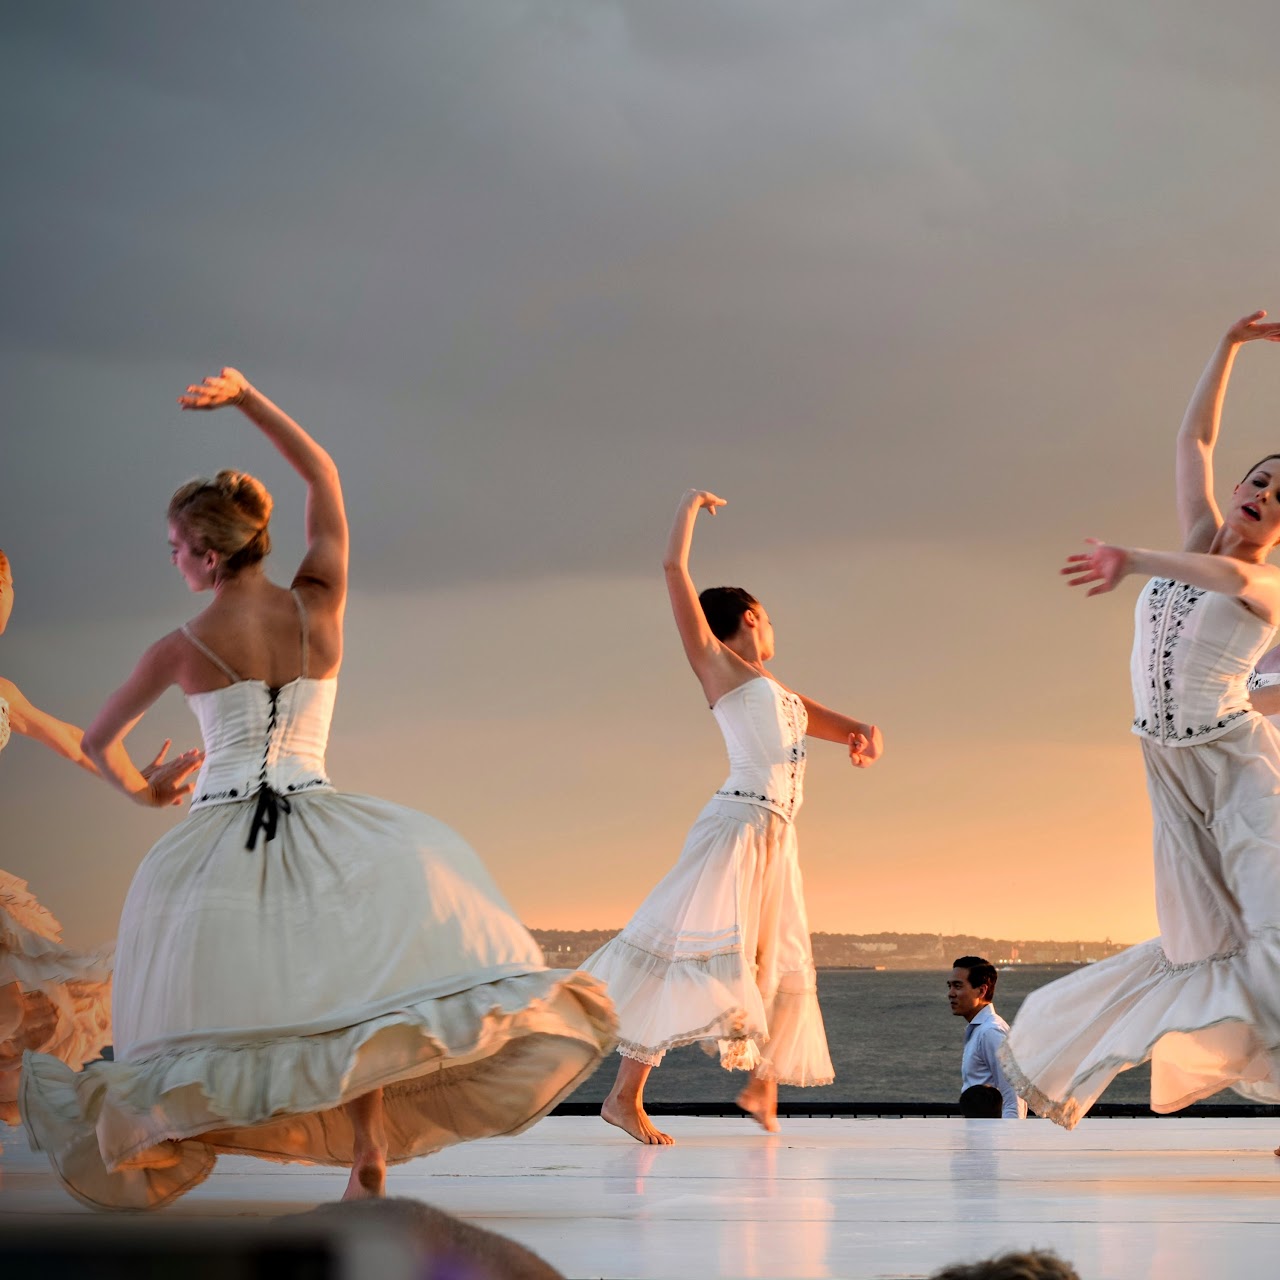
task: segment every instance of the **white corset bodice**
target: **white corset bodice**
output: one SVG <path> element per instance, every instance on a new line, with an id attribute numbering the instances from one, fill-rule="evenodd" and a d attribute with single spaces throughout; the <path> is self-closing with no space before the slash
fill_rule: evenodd
<path id="1" fill-rule="evenodd" d="M 215 690 L 187 695 L 187 701 L 199 721 L 206 755 L 193 792 L 192 811 L 210 804 L 233 803 L 251 798 L 265 787 L 285 798 L 303 791 L 333 790 L 325 771 L 325 754 L 338 681 L 301 677 L 274 691 L 258 680 L 243 680 Z"/>
<path id="2" fill-rule="evenodd" d="M 1252 711 L 1247 690 L 1248 676 L 1271 639 L 1273 627 L 1247 609 L 1239 599 L 1165 578 L 1152 578 L 1141 593 L 1136 608 L 1131 673 L 1135 709 L 1132 732 L 1166 746 L 1201 744 L 1220 736 Z"/>
<path id="3" fill-rule="evenodd" d="M 9 742 L 10 734 L 9 705 L 4 698 L 0 696 L 0 751 Z"/>
<path id="4" fill-rule="evenodd" d="M 758 677 L 744 683 L 718 699 L 712 709 L 725 740 L 730 766 L 729 777 L 715 795 L 721 799 L 765 807 L 791 821 L 801 804 L 806 753 L 805 738 L 808 717 L 801 699 L 768 677 Z"/>

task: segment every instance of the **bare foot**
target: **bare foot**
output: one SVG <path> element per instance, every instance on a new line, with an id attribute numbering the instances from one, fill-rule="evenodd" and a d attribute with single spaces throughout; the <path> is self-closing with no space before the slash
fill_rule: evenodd
<path id="1" fill-rule="evenodd" d="M 777 1092 L 776 1081 L 753 1078 L 736 1098 L 736 1105 L 748 1113 L 769 1133 L 779 1132 L 780 1128 L 776 1114 Z"/>
<path id="2" fill-rule="evenodd" d="M 674 1138 L 654 1126 L 643 1108 L 610 1096 L 602 1105 L 601 1116 L 607 1122 L 623 1130 L 639 1142 L 650 1145 L 674 1145 Z"/>
<path id="3" fill-rule="evenodd" d="M 344 1201 L 370 1198 L 382 1198 L 385 1194 L 386 1162 L 379 1154 L 358 1159 L 352 1168 L 348 1185 L 342 1198 Z"/>

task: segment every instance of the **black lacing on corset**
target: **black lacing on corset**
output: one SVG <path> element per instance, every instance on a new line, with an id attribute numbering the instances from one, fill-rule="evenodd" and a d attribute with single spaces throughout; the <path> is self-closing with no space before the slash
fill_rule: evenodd
<path id="1" fill-rule="evenodd" d="M 292 809 L 288 798 L 275 790 L 268 784 L 268 761 L 277 724 L 280 689 L 273 688 L 268 690 L 270 701 L 270 709 L 262 762 L 258 779 L 257 800 L 245 849 L 251 851 L 255 850 L 259 833 L 263 833 L 265 841 L 269 843 L 276 835 L 280 812 L 291 813 Z"/>

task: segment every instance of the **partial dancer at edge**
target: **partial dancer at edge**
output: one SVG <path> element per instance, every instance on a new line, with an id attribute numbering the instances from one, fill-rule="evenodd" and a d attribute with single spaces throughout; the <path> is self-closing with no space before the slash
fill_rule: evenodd
<path id="1" fill-rule="evenodd" d="M 385 1167 L 461 1141 L 519 1131 L 537 1120 L 591 1071 L 614 1041 L 614 1018 L 602 985 L 581 974 L 544 969 L 540 952 L 469 847 L 443 823 L 389 802 L 333 790 L 323 760 L 341 659 L 349 535 L 337 470 L 327 452 L 234 370 L 226 369 L 180 398 L 186 410 L 237 405 L 307 482 L 307 552 L 288 590 L 264 575 L 271 498 L 255 479 L 232 472 L 182 486 L 169 505 L 172 557 L 190 589 L 215 595 L 205 612 L 152 646 L 85 735 L 85 745 L 106 778 L 132 798 L 148 803 L 148 790 L 124 751 L 123 738 L 168 685 L 181 687 L 201 724 L 207 753 L 189 816 L 153 847 L 135 875 L 120 924 L 115 991 L 115 1062 L 95 1064 L 77 1076 L 53 1058 L 28 1055 L 21 1097 L 28 1132 L 74 1195 L 95 1208 L 160 1207 L 206 1178 L 220 1152 L 351 1167 L 347 1198 L 383 1194 Z"/>
<path id="2" fill-rule="evenodd" d="M 684 650 L 725 737 L 732 773 L 692 827 L 676 864 L 649 895 L 624 930 L 589 959 L 582 968 L 606 981 L 620 1019 L 622 1062 L 601 1116 L 643 1143 L 670 1144 L 674 1139 L 655 1128 L 643 1107 L 644 1082 L 668 1049 L 692 1042 L 717 1042 L 723 1067 L 753 1072 L 737 1103 L 769 1131 L 776 1131 L 777 1085 L 825 1085 L 834 1079 L 820 1010 L 793 821 L 801 802 L 806 734 L 847 745 L 852 764 L 871 765 L 883 751 L 880 730 L 804 698 L 777 682 L 764 666 L 774 655 L 773 627 L 765 609 L 741 587 L 716 587 L 698 594 L 688 573 L 688 558 L 697 514 L 704 508 L 713 515 L 726 501 L 704 491 L 689 490 L 677 510 L 663 567 Z"/>
<path id="3" fill-rule="evenodd" d="M 1227 382 L 1239 345 L 1255 339 L 1280 340 L 1280 328 L 1258 312 L 1232 325 L 1210 360 L 1188 407 L 1177 442 L 1177 504 L 1185 550 L 1160 552 L 1094 543 L 1087 553 L 1067 559 L 1071 586 L 1090 585 L 1089 596 L 1111 591 L 1129 574 L 1153 575 L 1138 600 L 1131 668 L 1135 706 L 1134 733 L 1140 736 L 1153 812 L 1156 904 L 1161 936 L 1043 987 L 1026 998 L 1000 1055 L 1005 1071 L 1033 1110 L 1071 1128 L 1120 1071 L 1151 1059 L 1151 1109 L 1173 1112 L 1229 1086 L 1254 1101 L 1280 1102 L 1280 732 L 1251 706 L 1246 684 L 1280 617 L 1280 571 L 1263 561 L 1280 540 L 1280 454 L 1270 455 L 1246 473 L 1222 513 L 1213 497 L 1213 460 Z"/>
<path id="4" fill-rule="evenodd" d="M 62 945 L 60 923 L 30 893 L 26 882 L 0 869 L 0 1121 L 14 1126 L 20 1122 L 17 1101 L 22 1053 L 30 1050 L 52 1055 L 75 1067 L 96 1058 L 111 1039 L 112 946 L 84 953 Z M 82 730 L 34 706 L 11 681 L 0 677 L 0 750 L 7 744 L 12 731 L 41 743 L 62 757 L 96 775 L 97 771 L 82 749 Z M 169 743 L 141 773 L 161 786 L 186 777 L 199 765 L 199 753 L 192 752 L 163 764 Z M 10 562 L 0 550 L 0 635 L 6 630 L 14 602 L 14 585 Z"/>

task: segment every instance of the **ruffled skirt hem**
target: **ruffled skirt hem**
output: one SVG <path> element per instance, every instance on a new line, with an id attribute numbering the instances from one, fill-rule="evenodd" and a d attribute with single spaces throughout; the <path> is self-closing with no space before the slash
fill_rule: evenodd
<path id="1" fill-rule="evenodd" d="M 1280 1103 L 1280 1025 L 1254 994 L 1268 991 L 1280 966 L 1280 934 L 1270 928 L 1251 939 L 1249 944 L 1193 963 L 1176 964 L 1169 962 L 1157 938 L 1048 985 L 1028 997 L 999 1053 L 1004 1074 L 1032 1111 L 1070 1130 L 1082 1119 L 1119 1072 L 1152 1061 L 1151 1110 L 1167 1115 L 1230 1088 L 1253 1101 Z"/>
<path id="2" fill-rule="evenodd" d="M 18 1124 L 17 1097 L 21 1056 L 25 1051 L 48 1053 L 75 1067 L 96 1058 L 111 1039 L 112 947 L 89 952 L 76 952 L 61 944 L 59 923 L 30 893 L 25 882 L 0 870 L 0 1122 Z"/>
<path id="3" fill-rule="evenodd" d="M 98 1063 L 77 1074 L 46 1054 L 25 1057 L 20 1105 L 33 1148 L 46 1150 L 61 1180 L 75 1197 L 94 1208 L 138 1210 L 162 1207 L 208 1177 L 219 1153 L 252 1155 L 263 1159 L 347 1166 L 353 1161 L 354 1133 L 343 1104 L 382 1087 L 390 1163 L 403 1162 L 464 1140 L 517 1133 L 538 1120 L 586 1077 L 614 1043 L 616 1023 L 603 987 L 582 973 L 542 970 L 493 981 L 324 1034 L 275 1038 L 266 1033 L 255 1043 L 220 1044 L 212 1033 L 205 1044 L 130 1062 Z"/>
<path id="4" fill-rule="evenodd" d="M 654 954 L 619 935 L 594 954 L 583 967 L 606 983 L 623 1029 L 617 1048 L 621 1055 L 655 1067 L 669 1050 L 698 1042 L 728 1070 L 750 1071 L 788 1086 L 809 1087 L 831 1084 L 834 1077 L 812 970 L 781 976 L 779 989 L 767 998 L 759 991 L 738 949 L 710 954 L 666 957 Z"/>

